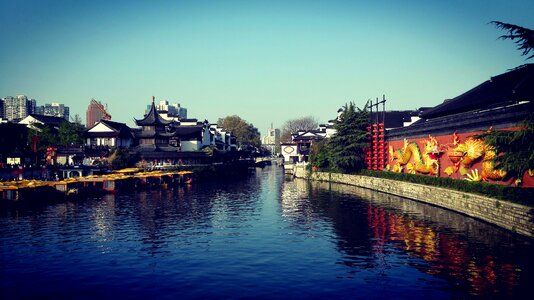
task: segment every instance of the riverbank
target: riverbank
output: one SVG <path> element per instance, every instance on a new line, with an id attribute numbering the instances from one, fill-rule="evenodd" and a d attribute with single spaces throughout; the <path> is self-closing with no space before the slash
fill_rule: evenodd
<path id="1" fill-rule="evenodd" d="M 412 183 L 366 176 L 319 172 L 313 172 L 308 176 L 305 166 L 295 166 L 294 176 L 298 178 L 305 178 L 316 181 L 321 181 L 346 184 L 370 189 L 407 198 L 441 207 L 464 214 L 469 216 L 498 226 L 528 237 L 534 238 L 534 209 L 527 206 L 496 199 L 473 194 L 436 187 Z"/>

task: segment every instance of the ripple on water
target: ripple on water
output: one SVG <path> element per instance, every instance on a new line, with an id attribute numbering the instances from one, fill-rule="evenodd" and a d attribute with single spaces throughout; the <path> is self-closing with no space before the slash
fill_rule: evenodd
<path id="1" fill-rule="evenodd" d="M 469 218 L 409 200 L 346 186 L 310 183 L 298 180 L 286 181 L 280 168 L 266 168 L 247 179 L 201 184 L 160 191 L 150 190 L 45 206 L 38 209 L 9 209 L 0 211 L 0 226 L 4 229 L 0 235 L 0 289 L 14 298 L 122 298 L 287 298 L 368 298 L 423 298 L 464 298 L 476 295 L 494 298 L 520 296 L 527 291 L 534 278 L 533 247 L 530 241 Z"/>

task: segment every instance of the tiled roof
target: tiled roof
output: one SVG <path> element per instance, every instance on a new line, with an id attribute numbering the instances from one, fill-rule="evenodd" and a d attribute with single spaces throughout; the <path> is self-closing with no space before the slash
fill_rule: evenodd
<path id="1" fill-rule="evenodd" d="M 511 71 L 498 75 L 466 92 L 450 100 L 443 101 L 443 103 L 423 112 L 420 117 L 427 119 L 449 115 L 464 112 L 501 106 L 527 100 L 534 101 L 534 64 L 526 64 Z"/>
<path id="2" fill-rule="evenodd" d="M 139 126 L 160 125 L 166 125 L 172 122 L 168 120 L 166 120 L 160 116 L 155 107 L 155 105 L 153 101 L 152 104 L 151 108 L 149 112 L 144 118 L 144 119 L 139 120 L 135 119 L 136 124 Z"/>
<path id="3" fill-rule="evenodd" d="M 384 119 L 384 128 L 394 128 L 403 127 L 405 122 L 410 122 L 412 116 L 416 117 L 419 115 L 419 111 L 413 110 L 414 111 L 386 111 L 384 117 L 382 112 L 376 113 L 374 112 L 369 115 L 372 123 L 376 122 L 378 116 L 378 122 L 381 123 Z"/>
<path id="4" fill-rule="evenodd" d="M 43 123 L 49 125 L 58 125 L 62 123 L 67 121 L 66 119 L 59 117 L 49 116 L 34 114 L 30 114 L 30 116 Z"/>

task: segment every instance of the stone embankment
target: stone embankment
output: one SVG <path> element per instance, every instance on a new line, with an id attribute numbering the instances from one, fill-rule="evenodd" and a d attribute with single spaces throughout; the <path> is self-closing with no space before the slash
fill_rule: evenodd
<path id="1" fill-rule="evenodd" d="M 483 196 L 448 189 L 374 177 L 333 173 L 315 172 L 308 176 L 304 166 L 296 166 L 294 176 L 300 178 L 308 178 L 315 181 L 323 181 L 346 184 L 370 189 L 411 199 L 434 205 L 458 212 L 487 222 L 515 232 L 522 235 L 534 238 L 534 209 L 530 207 Z"/>

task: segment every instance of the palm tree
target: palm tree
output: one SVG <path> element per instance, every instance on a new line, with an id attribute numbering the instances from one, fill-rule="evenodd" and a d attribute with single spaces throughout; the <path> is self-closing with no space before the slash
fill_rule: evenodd
<path id="1" fill-rule="evenodd" d="M 531 51 L 534 52 L 534 30 L 515 25 L 502 22 L 498 21 L 489 22 L 494 25 L 498 28 L 508 31 L 508 34 L 503 35 L 498 38 L 503 39 L 509 39 L 513 41 L 517 44 L 518 50 L 523 51 L 522 55 L 524 56 L 528 55 Z M 530 59 L 534 57 L 534 54 L 526 58 Z"/>

